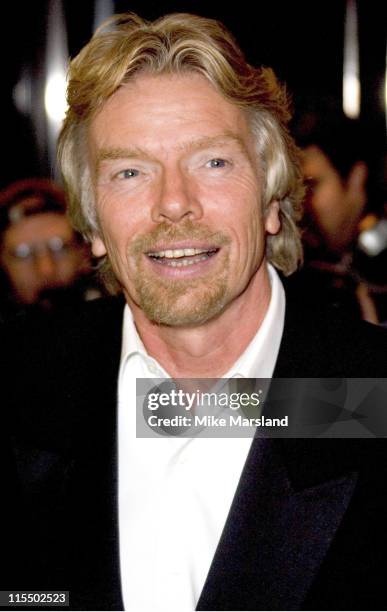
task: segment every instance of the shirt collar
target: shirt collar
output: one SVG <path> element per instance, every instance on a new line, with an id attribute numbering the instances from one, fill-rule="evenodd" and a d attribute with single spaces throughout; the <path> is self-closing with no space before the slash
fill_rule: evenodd
<path id="1" fill-rule="evenodd" d="M 120 365 L 120 379 L 125 365 L 131 358 L 138 357 L 145 368 L 144 377 L 148 375 L 152 377 L 163 378 L 169 378 L 169 376 L 159 363 L 152 357 L 148 353 L 137 331 L 134 321 L 133 316 L 128 304 L 126 304 L 124 309 L 123 324 L 122 343 Z"/>
<path id="2" fill-rule="evenodd" d="M 271 288 L 271 295 L 268 310 L 256 334 L 243 353 L 223 378 L 270 378 L 273 373 L 283 332 L 285 313 L 285 292 L 276 270 L 268 263 L 268 269 Z M 131 357 L 139 356 L 142 360 L 153 377 L 168 378 L 169 376 L 158 362 L 148 354 L 144 345 L 137 331 L 130 308 L 127 304 L 124 309 L 122 343 L 120 367 L 120 372 Z"/>
<path id="3" fill-rule="evenodd" d="M 243 353 L 236 362 L 224 376 L 226 378 L 234 378 L 238 377 L 247 378 L 271 378 L 274 371 L 275 366 L 283 333 L 285 314 L 285 292 L 277 272 L 271 264 L 268 264 L 269 279 L 271 286 L 271 295 L 269 305 L 264 318 L 260 326 L 255 335 Z"/>

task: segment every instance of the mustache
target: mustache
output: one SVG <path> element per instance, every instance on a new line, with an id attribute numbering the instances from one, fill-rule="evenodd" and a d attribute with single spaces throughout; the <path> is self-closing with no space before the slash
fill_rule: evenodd
<path id="1" fill-rule="evenodd" d="M 172 225 L 166 222 L 160 223 L 155 229 L 148 233 L 138 236 L 133 242 L 130 249 L 130 255 L 136 256 L 153 250 L 161 243 L 166 246 L 171 245 L 178 241 L 191 239 L 208 243 L 212 246 L 218 248 L 228 245 L 231 241 L 230 237 L 223 232 L 213 230 L 206 225 L 200 225 L 188 220 L 179 225 Z"/>

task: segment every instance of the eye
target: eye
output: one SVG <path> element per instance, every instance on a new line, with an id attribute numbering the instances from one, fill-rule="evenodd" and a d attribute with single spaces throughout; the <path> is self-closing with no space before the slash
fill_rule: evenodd
<path id="1" fill-rule="evenodd" d="M 209 160 L 206 165 L 207 167 L 212 168 L 223 168 L 229 163 L 225 160 L 220 158 L 215 158 L 210 160 Z"/>
<path id="2" fill-rule="evenodd" d="M 119 172 L 114 177 L 122 180 L 129 179 L 136 177 L 140 174 L 138 170 L 132 168 L 128 168 Z"/>
<path id="3" fill-rule="evenodd" d="M 22 243 L 18 245 L 12 250 L 12 256 L 17 259 L 20 260 L 26 260 L 32 257 L 33 253 L 33 249 L 30 244 L 24 243 Z"/>
<path id="4" fill-rule="evenodd" d="M 315 177 L 314 177 L 309 176 L 304 179 L 304 183 L 306 188 L 306 191 L 307 195 L 313 195 L 317 188 L 320 181 Z"/>

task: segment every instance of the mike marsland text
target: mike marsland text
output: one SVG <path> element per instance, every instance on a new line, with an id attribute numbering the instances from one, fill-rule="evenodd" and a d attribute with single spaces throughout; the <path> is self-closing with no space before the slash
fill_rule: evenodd
<path id="1" fill-rule="evenodd" d="M 271 418 L 263 416 L 256 418 L 249 418 L 234 414 L 230 414 L 225 417 L 217 417 L 210 415 L 199 415 L 189 416 L 177 415 L 173 417 L 160 417 L 153 415 L 147 418 L 147 422 L 150 427 L 230 427 L 288 427 L 288 415 L 281 418 Z"/>

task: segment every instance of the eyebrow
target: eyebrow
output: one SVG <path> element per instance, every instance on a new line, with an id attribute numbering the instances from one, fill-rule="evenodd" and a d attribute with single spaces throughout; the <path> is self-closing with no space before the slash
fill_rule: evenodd
<path id="1" fill-rule="evenodd" d="M 244 154 L 249 155 L 246 145 L 240 137 L 232 133 L 226 133 L 221 135 L 210 137 L 205 137 L 186 142 L 178 146 L 178 149 L 189 152 L 193 152 L 213 146 L 225 146 L 231 142 L 237 145 Z M 112 147 L 101 148 L 97 154 L 96 165 L 96 172 L 98 173 L 102 162 L 111 160 L 128 159 L 140 159 L 152 161 L 158 161 L 149 152 L 139 147 L 135 146 L 130 148 Z"/>
<path id="2" fill-rule="evenodd" d="M 103 161 L 135 158 L 133 159 L 145 159 L 154 160 L 154 158 L 145 150 L 138 147 L 123 148 L 121 147 L 107 147 L 105 148 L 101 148 L 98 152 L 96 160 L 96 169 L 97 175 Z"/>

